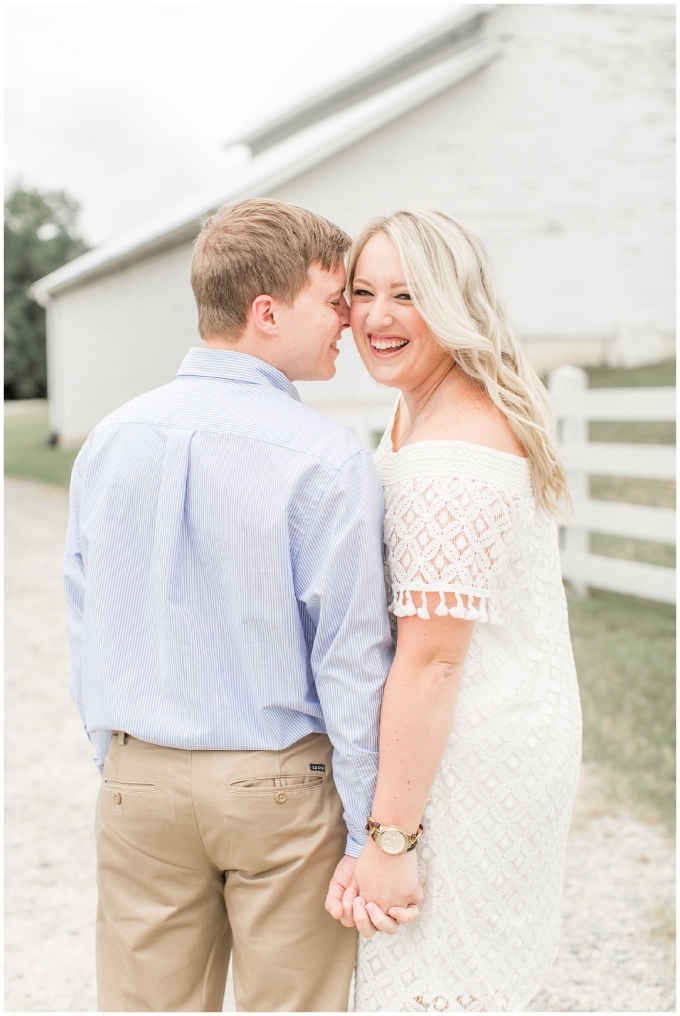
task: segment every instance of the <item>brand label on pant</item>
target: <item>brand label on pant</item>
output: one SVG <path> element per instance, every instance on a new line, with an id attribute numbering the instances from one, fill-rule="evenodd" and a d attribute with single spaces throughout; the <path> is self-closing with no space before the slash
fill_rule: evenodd
<path id="1" fill-rule="evenodd" d="M 314 771 L 325 772 L 325 765 L 323 764 L 310 764 L 310 770 Z"/>

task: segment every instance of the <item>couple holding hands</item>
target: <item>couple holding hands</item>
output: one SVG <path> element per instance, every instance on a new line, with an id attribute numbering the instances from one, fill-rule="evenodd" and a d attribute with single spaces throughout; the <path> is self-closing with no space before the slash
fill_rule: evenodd
<path id="1" fill-rule="evenodd" d="M 97 425 L 76 459 L 64 576 L 73 664 L 72 691 L 103 776 L 96 817 L 98 868 L 97 974 L 100 1011 L 221 1011 L 230 956 L 239 1011 L 522 1011 L 539 989 L 557 953 L 565 848 L 580 762 L 580 706 L 560 570 L 556 520 L 567 495 L 547 393 L 508 325 L 485 248 L 474 234 L 441 212 L 408 210 L 369 223 L 354 239 L 317 214 L 283 202 L 255 198 L 221 209 L 206 222 L 194 245 L 192 280 L 203 347 L 189 350 L 174 381 L 125 405 Z M 401 394 L 374 458 L 345 427 L 301 404 L 294 381 L 332 378 L 341 334 L 348 326 L 370 376 Z"/>

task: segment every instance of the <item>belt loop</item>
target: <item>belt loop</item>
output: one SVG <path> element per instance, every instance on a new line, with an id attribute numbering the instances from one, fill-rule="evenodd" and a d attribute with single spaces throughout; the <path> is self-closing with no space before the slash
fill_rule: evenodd
<path id="1" fill-rule="evenodd" d="M 123 731 L 118 731 L 118 742 L 123 745 L 127 745 L 128 734 Z"/>

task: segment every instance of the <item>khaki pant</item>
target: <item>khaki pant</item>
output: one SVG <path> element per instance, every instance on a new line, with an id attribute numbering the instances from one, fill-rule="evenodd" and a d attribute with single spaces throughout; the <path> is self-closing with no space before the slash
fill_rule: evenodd
<path id="1" fill-rule="evenodd" d="M 311 734 L 283 751 L 191 751 L 163 747 L 114 734 L 97 807 L 98 886 L 97 964 L 99 1011 L 221 1012 L 231 950 L 238 1011 L 345 1011 L 356 950 L 356 931 L 344 928 L 323 910 L 329 879 L 344 850 L 346 834 L 341 805 L 332 777 L 331 746 L 326 735 Z"/>

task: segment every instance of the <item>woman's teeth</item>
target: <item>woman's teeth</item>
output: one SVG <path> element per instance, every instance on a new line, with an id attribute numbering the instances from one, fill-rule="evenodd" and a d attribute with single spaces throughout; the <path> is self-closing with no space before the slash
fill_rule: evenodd
<path id="1" fill-rule="evenodd" d="M 375 339 L 371 339 L 371 344 L 375 349 L 382 350 L 395 348 L 399 348 L 407 344 L 408 340 L 404 339 L 384 341 Z"/>

